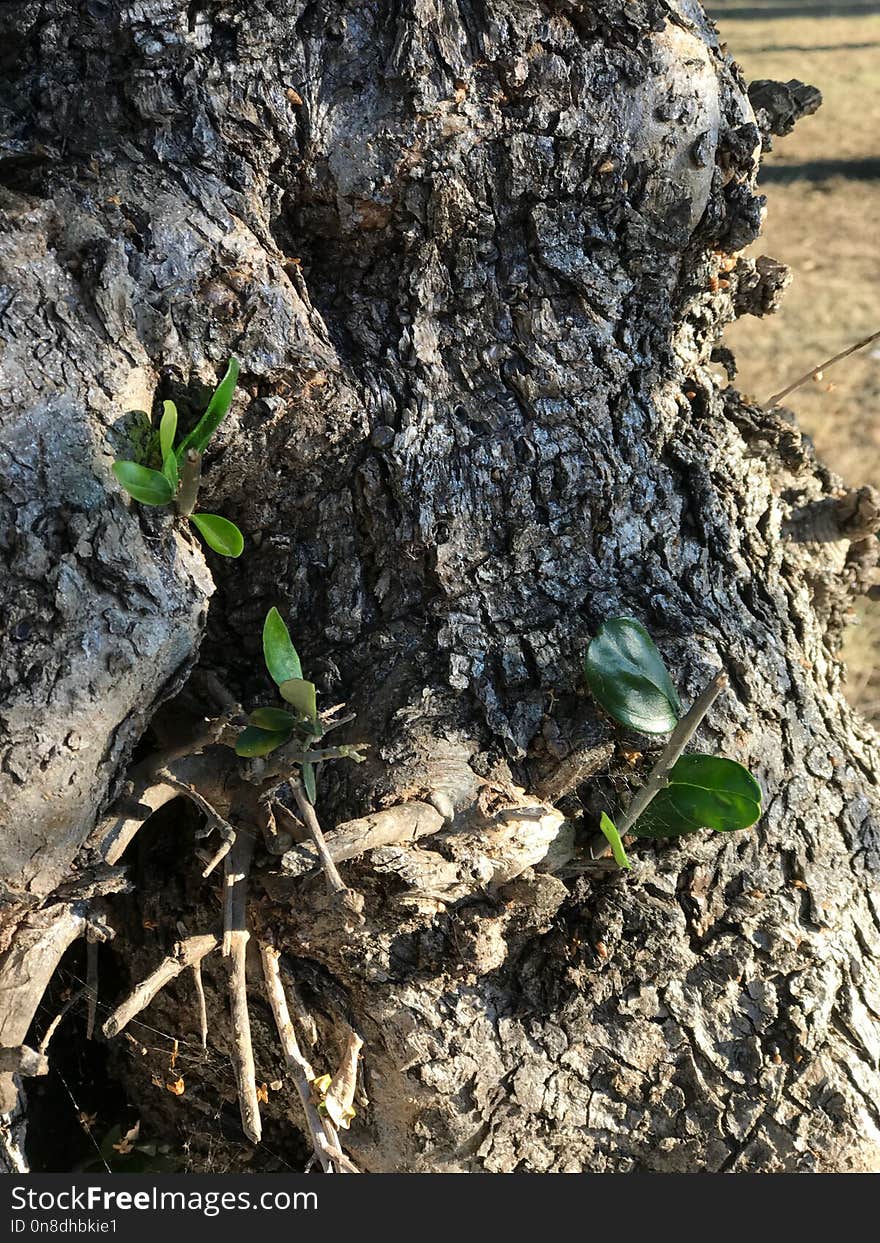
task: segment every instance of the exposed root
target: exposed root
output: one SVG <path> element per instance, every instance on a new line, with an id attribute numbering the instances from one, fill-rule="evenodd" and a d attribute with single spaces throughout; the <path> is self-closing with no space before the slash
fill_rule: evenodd
<path id="1" fill-rule="evenodd" d="M 96 1019 L 99 982 L 98 947 L 98 941 L 92 932 L 87 931 L 87 955 L 86 976 L 87 1010 L 86 1039 L 89 1040 L 93 1039 Z"/>
<path id="2" fill-rule="evenodd" d="M 413 842 L 422 837 L 438 833 L 446 823 L 444 816 L 433 806 L 425 802 L 411 801 L 343 824 L 324 838 L 325 847 L 334 864 L 356 857 L 378 847 L 404 842 Z M 296 876 L 304 875 L 319 864 L 320 858 L 316 845 L 310 842 L 296 845 L 283 856 L 282 866 L 289 875 Z"/>
<path id="3" fill-rule="evenodd" d="M 334 1173 L 334 1163 L 340 1172 L 358 1172 L 356 1168 L 341 1151 L 338 1134 L 331 1121 L 319 1113 L 312 1096 L 311 1085 L 315 1078 L 313 1069 L 299 1047 L 289 1012 L 287 1000 L 279 969 L 279 951 L 268 945 L 260 943 L 260 952 L 267 992 L 285 1059 L 299 1097 L 311 1139 L 316 1159 L 325 1173 Z"/>
<path id="4" fill-rule="evenodd" d="M 24 1142 L 26 1130 L 26 1118 L 19 1102 L 16 1102 L 16 1108 L 0 1116 L 0 1173 L 11 1174 L 25 1174 L 30 1172 L 24 1152 Z"/>
<path id="5" fill-rule="evenodd" d="M 341 877 L 333 859 L 314 809 L 306 794 L 301 782 L 292 783 L 293 793 L 304 824 L 310 835 L 319 860 L 325 874 L 329 891 L 340 903 L 347 912 L 360 919 L 363 908 L 363 897 L 347 887 Z"/>
<path id="6" fill-rule="evenodd" d="M 0 1048 L 14 1048 L 23 1045 L 33 1017 L 60 960 L 66 950 L 88 927 L 87 910 L 83 903 L 62 904 L 28 915 L 20 927 L 12 944 L 0 964 Z M 0 1072 L 0 1113 L 13 1113 L 18 1103 L 18 1091 L 11 1072 Z"/>
<path id="7" fill-rule="evenodd" d="M 255 1144 L 260 1142 L 261 1126 L 247 996 L 246 969 L 246 951 L 249 934 L 246 924 L 246 899 L 247 879 L 254 847 L 253 839 L 248 834 L 240 833 L 226 861 L 226 878 L 223 952 L 229 961 L 229 992 L 233 1033 L 232 1061 L 237 1085 L 242 1125 L 245 1134 Z"/>
<path id="8" fill-rule="evenodd" d="M 100 821 L 89 841 L 89 845 L 96 849 L 106 863 L 116 864 L 143 824 L 157 811 L 176 797 L 189 795 L 192 790 L 214 790 L 223 788 L 225 777 L 226 752 L 217 747 L 204 754 L 189 754 L 170 759 L 168 755 L 151 757 L 131 770 L 128 781 L 112 812 Z"/>
<path id="9" fill-rule="evenodd" d="M 112 1038 L 124 1029 L 130 1021 L 140 1013 L 166 985 L 179 976 L 183 971 L 199 962 L 218 945 L 218 937 L 212 934 L 206 934 L 191 937 L 177 944 L 172 954 L 164 959 L 154 971 L 133 989 L 126 999 L 116 1008 L 102 1027 L 105 1037 Z"/>
<path id="10" fill-rule="evenodd" d="M 201 1045 L 203 1049 L 207 1048 L 208 1027 L 206 1001 L 201 969 L 201 960 L 197 960 L 193 965 L 192 969 L 198 1004 L 199 1026 Z"/>

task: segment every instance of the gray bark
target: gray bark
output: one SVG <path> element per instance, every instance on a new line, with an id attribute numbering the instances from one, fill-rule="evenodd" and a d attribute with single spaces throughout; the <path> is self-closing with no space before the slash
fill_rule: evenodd
<path id="1" fill-rule="evenodd" d="M 339 867 L 366 899 L 360 926 L 326 898 L 323 880 L 260 855 L 251 876 L 251 931 L 285 949 L 287 971 L 312 983 L 317 1070 L 332 1069 L 351 1026 L 364 1038 L 363 1081 L 346 1150 L 365 1170 L 850 1170 L 880 1166 L 876 738 L 844 705 L 838 651 L 852 592 L 868 585 L 876 558 L 870 523 L 785 414 L 765 412 L 720 387 L 711 352 L 734 315 L 771 309 L 786 273 L 738 254 L 759 233 L 761 201 L 753 188 L 762 139 L 740 73 L 696 4 L 417 0 L 344 4 L 47 0 L 0 9 L 3 36 L 21 60 L 2 88 L 4 430 L 5 628 L 2 874 L 12 947 L 23 908 L 51 902 L 98 818 L 120 787 L 132 746 L 199 657 L 248 704 L 271 701 L 259 654 L 259 629 L 268 606 L 279 606 L 327 703 L 345 699 L 357 714 L 344 739 L 371 743 L 370 762 L 323 776 L 318 807 L 325 825 L 417 802 L 445 828 L 417 845 L 391 840 Z M 765 790 L 765 814 L 756 830 L 638 847 L 632 877 L 578 869 L 599 814 L 625 797 L 634 769 L 580 685 L 583 648 L 601 621 L 620 612 L 642 617 L 690 699 L 723 664 L 732 682 L 697 741 L 750 765 Z M 109 477 L 111 425 L 123 410 L 170 395 L 194 411 L 232 351 L 242 360 L 241 393 L 205 472 L 209 506 L 236 520 L 248 539 L 241 562 L 210 565 L 169 518 L 127 505 Z M 185 858 L 163 904 L 165 942 L 215 926 L 218 904 L 195 859 Z M 217 1068 L 167 1110 L 151 1088 L 149 1058 L 123 1064 L 154 1125 L 177 1126 L 233 1082 Z M 251 981 L 257 1077 L 275 1078 L 284 1063 L 256 971 Z M 158 965 L 153 941 L 132 935 L 113 943 L 137 982 Z M 212 1045 L 227 1053 L 233 1039 L 207 960 Z M 170 1032 L 186 1029 L 178 995 L 159 994 L 148 1021 Z M 542 800 L 550 789 L 573 837 L 559 855 L 560 816 Z M 766 88 L 758 121 L 773 131 Z M 206 643 L 200 627 L 215 582 Z M 283 1121 L 283 1095 L 264 1110 Z"/>

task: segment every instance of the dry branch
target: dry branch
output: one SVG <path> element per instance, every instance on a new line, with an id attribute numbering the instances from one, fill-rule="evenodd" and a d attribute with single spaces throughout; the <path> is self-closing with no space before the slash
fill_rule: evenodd
<path id="1" fill-rule="evenodd" d="M 341 1152 L 338 1135 L 331 1121 L 319 1113 L 312 1097 L 311 1084 L 315 1077 L 312 1067 L 300 1050 L 290 1016 L 286 996 L 279 969 L 279 952 L 269 945 L 261 944 L 260 951 L 266 988 L 286 1062 L 301 1102 L 316 1158 L 324 1172 L 332 1174 L 334 1161 L 342 1172 L 359 1172 Z"/>
<path id="2" fill-rule="evenodd" d="M 359 916 L 363 908 L 363 900 L 345 885 L 330 853 L 314 808 L 308 798 L 301 781 L 291 783 L 293 793 L 304 824 L 311 837 L 321 865 L 324 871 L 330 893 L 337 898 L 350 913 Z"/>
<path id="3" fill-rule="evenodd" d="M 198 1005 L 200 1040 L 203 1049 L 207 1048 L 207 1041 L 208 1027 L 206 1001 L 201 968 L 201 959 L 193 964 L 192 970 Z"/>
<path id="4" fill-rule="evenodd" d="M 103 1025 L 103 1033 L 110 1039 L 122 1031 L 133 1018 L 144 1009 L 161 990 L 185 970 L 199 962 L 218 945 L 218 938 L 211 933 L 191 937 L 177 944 L 172 954 L 165 958 L 153 972 L 134 988 L 128 996 L 113 1012 Z"/>
<path id="5" fill-rule="evenodd" d="M 246 953 L 249 936 L 246 919 L 247 878 L 254 848 L 252 836 L 242 832 L 237 835 L 236 842 L 226 860 L 223 954 L 229 961 L 229 991 L 233 1036 L 232 1062 L 236 1079 L 243 1131 L 253 1143 L 260 1143 L 261 1123 L 257 1093 L 250 1020 L 247 1000 Z"/>

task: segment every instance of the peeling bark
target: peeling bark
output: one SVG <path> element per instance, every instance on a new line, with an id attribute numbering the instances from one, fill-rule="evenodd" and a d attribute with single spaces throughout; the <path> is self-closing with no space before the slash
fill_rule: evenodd
<path id="1" fill-rule="evenodd" d="M 285 947 L 292 975 L 312 980 L 322 1064 L 336 1065 L 349 1029 L 365 1040 L 357 1114 L 345 1144 L 361 1170 L 846 1170 L 880 1165 L 876 738 L 843 704 L 838 653 L 851 595 L 872 581 L 877 552 L 788 415 L 755 408 L 721 385 L 710 363 L 723 326 L 738 313 L 772 310 L 786 273 L 738 253 L 758 235 L 762 202 L 753 189 L 761 138 L 741 75 L 696 3 L 481 0 L 346 3 L 41 2 L 4 10 L 1 33 L 20 61 L 0 90 L 8 137 L 0 150 L 3 274 L 4 639 L 3 875 L 11 935 L 25 906 L 49 902 L 121 781 L 134 743 L 198 658 L 249 706 L 269 699 L 259 655 L 259 626 L 272 603 L 288 616 L 309 677 L 358 714 L 340 738 L 372 745 L 368 763 L 322 774 L 318 806 L 326 826 L 422 803 L 444 830 L 338 861 L 346 885 L 364 894 L 364 926 L 354 928 L 331 903 L 320 875 L 285 875 L 272 853 L 256 853 L 248 915 L 259 940 Z M 651 763 L 601 723 L 580 682 L 583 647 L 602 620 L 626 612 L 644 620 L 689 699 L 723 666 L 731 686 L 699 734 L 699 745 L 748 763 L 765 789 L 765 815 L 755 831 L 639 846 L 631 879 L 591 868 L 585 850 L 598 818 Z M 191 418 L 231 352 L 242 360 L 240 396 L 205 465 L 205 495 L 246 532 L 246 555 L 233 566 L 206 562 L 169 518 L 127 504 L 109 478 L 115 419 L 127 408 L 173 397 Z M 493 868 L 491 816 L 553 797 L 532 819 L 571 826 L 565 861 L 523 849 L 517 868 Z M 164 905 L 193 932 L 214 926 L 216 898 L 185 857 Z M 155 1126 L 184 1127 L 189 1100 L 156 1101 L 147 1058 L 125 1068 Z M 270 1013 L 251 1016 L 256 1068 L 270 1078 L 282 1062 Z M 211 1044 L 227 1054 L 235 1042 L 205 960 Z M 158 964 L 132 934 L 114 948 L 140 980 Z M 170 990 L 151 1003 L 151 1021 L 172 1030 L 182 1022 Z M 206 1067 L 203 1092 L 227 1092 L 230 1083 Z M 137 829 L 124 805 L 108 813 L 127 834 Z M 198 648 L 212 577 L 216 585 L 206 642 Z M 789 83 L 793 114 L 816 101 Z M 762 103 L 764 133 L 782 129 Z"/>

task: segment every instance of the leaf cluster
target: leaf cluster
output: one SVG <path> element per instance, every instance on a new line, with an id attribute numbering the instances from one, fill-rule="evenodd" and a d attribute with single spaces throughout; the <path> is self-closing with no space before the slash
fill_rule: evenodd
<path id="1" fill-rule="evenodd" d="M 193 524 L 207 545 L 222 556 L 233 558 L 240 556 L 244 546 L 243 536 L 235 524 L 220 515 L 194 512 L 200 480 L 201 459 L 212 437 L 230 409 L 239 370 L 238 359 L 231 358 L 224 376 L 211 398 L 207 408 L 196 425 L 175 447 L 179 414 L 173 401 L 165 401 L 158 431 L 158 452 L 162 470 L 156 470 L 142 462 L 120 459 L 114 463 L 113 470 L 116 479 L 132 498 L 142 504 L 157 507 L 172 505 Z"/>
<path id="2" fill-rule="evenodd" d="M 661 655 L 644 627 L 633 618 L 621 617 L 607 620 L 589 645 L 585 659 L 585 674 L 592 694 L 603 709 L 618 723 L 644 734 L 664 734 L 674 730 L 682 715 L 681 701 Z M 760 818 L 762 791 L 749 770 L 729 759 L 701 753 L 681 755 L 669 772 L 667 782 L 627 832 L 644 837 L 684 836 L 706 827 L 724 833 L 748 828 Z M 613 822 L 603 813 L 600 826 L 620 866 L 629 867 L 623 846 Z"/>

